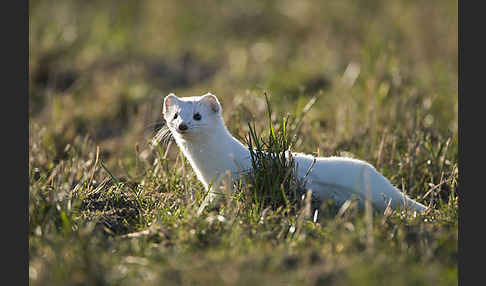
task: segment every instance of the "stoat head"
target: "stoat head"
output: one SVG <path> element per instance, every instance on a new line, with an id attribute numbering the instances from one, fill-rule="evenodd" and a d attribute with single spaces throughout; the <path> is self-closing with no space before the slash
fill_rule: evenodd
<path id="1" fill-rule="evenodd" d="M 222 111 L 221 106 L 217 98 L 212 93 L 207 93 L 202 96 L 188 97 L 183 97 L 179 98 L 172 93 L 165 97 L 163 107 L 163 115 L 169 129 L 174 137 L 186 140 L 190 140 L 195 138 L 199 138 L 204 135 L 210 135 L 218 128 L 224 127 L 224 125 L 221 114 Z"/>

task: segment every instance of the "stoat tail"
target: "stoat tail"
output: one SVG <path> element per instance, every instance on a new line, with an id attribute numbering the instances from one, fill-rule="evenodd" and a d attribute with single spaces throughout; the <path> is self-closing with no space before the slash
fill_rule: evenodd
<path id="1" fill-rule="evenodd" d="M 412 199 L 406 195 L 390 184 L 388 191 L 381 193 L 383 203 L 374 203 L 380 211 L 385 211 L 388 205 L 393 209 L 399 209 L 415 211 L 418 213 L 423 213 L 427 208 L 426 206 Z"/>
<path id="2" fill-rule="evenodd" d="M 418 211 L 416 212 L 420 213 L 424 212 L 427 208 L 427 207 L 420 203 L 412 199 L 407 196 L 405 196 L 405 208 L 409 207 L 413 210 Z"/>
<path id="3" fill-rule="evenodd" d="M 396 187 L 392 185 L 390 181 L 386 178 L 373 167 L 369 166 L 370 167 L 365 167 L 365 171 L 369 172 L 372 190 L 372 199 L 376 206 L 383 212 L 389 204 L 392 209 L 408 209 L 421 213 L 425 211 L 427 207 L 420 203 L 410 198 Z"/>

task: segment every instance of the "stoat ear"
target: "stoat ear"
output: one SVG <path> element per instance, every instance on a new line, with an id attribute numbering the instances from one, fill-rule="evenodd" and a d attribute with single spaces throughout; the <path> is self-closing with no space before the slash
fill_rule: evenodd
<path id="1" fill-rule="evenodd" d="M 208 93 L 204 95 L 203 95 L 200 100 L 201 102 L 205 102 L 208 103 L 212 111 L 213 111 L 216 113 L 217 113 L 221 110 L 221 106 L 218 100 L 215 95 L 211 94 L 212 93 Z"/>
<path id="2" fill-rule="evenodd" d="M 171 93 L 164 98 L 163 109 L 163 113 L 166 114 L 167 114 L 172 106 L 176 103 L 177 99 L 177 98 L 174 93 Z"/>

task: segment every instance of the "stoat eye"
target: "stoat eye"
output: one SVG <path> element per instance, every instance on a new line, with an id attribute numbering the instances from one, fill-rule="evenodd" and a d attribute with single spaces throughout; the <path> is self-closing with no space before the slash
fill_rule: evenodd
<path id="1" fill-rule="evenodd" d="M 201 120 L 201 115 L 199 113 L 195 113 L 193 117 L 195 121 L 196 120 Z"/>
<path id="2" fill-rule="evenodd" d="M 178 113 L 175 113 L 174 117 L 173 118 L 173 119 L 177 119 L 178 115 Z"/>

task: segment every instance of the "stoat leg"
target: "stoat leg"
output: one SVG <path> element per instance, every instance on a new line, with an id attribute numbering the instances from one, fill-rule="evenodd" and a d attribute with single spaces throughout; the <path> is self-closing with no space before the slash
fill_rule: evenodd
<path id="1" fill-rule="evenodd" d="M 227 172 L 221 176 L 214 184 L 208 187 L 208 191 L 204 200 L 198 209 L 197 214 L 199 216 L 205 208 L 209 206 L 209 205 L 214 206 L 219 206 L 225 196 L 230 196 L 232 191 L 232 182 L 231 173 Z"/>

